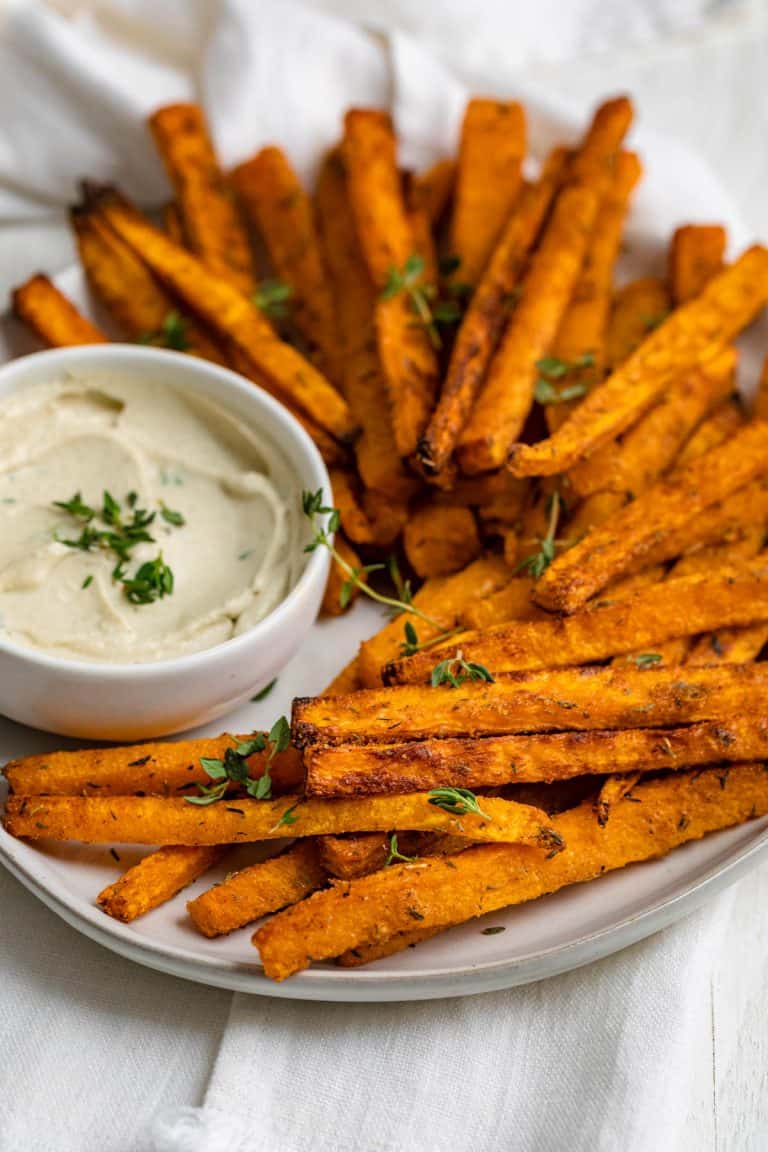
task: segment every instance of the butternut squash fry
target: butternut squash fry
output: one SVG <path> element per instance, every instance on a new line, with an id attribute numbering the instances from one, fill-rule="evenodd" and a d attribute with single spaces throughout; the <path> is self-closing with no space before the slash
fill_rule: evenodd
<path id="1" fill-rule="evenodd" d="M 693 364 L 707 365 L 761 310 L 768 299 L 768 249 L 756 246 L 747 251 L 732 265 L 713 279 L 700 296 L 678 310 L 651 334 L 623 366 L 590 393 L 564 424 L 549 438 L 532 445 L 517 444 L 510 454 L 509 465 L 513 475 L 552 475 L 572 467 L 578 460 L 627 428 L 648 408 L 674 378 Z"/>
<path id="2" fill-rule="evenodd" d="M 398 498 L 407 497 L 413 489 L 415 478 L 406 473 L 395 444 L 388 394 L 378 353 L 374 324 L 376 293 L 360 247 L 347 191 L 344 163 L 340 150 L 333 150 L 321 164 L 316 193 L 316 203 L 319 233 L 332 284 L 342 345 L 343 365 L 343 391 L 355 419 L 361 430 L 354 446 L 358 470 L 364 485 Z"/>
<path id="3" fill-rule="evenodd" d="M 405 526 L 403 544 L 406 556 L 411 566 L 420 577 L 425 578 L 450 575 L 463 569 L 478 557 L 481 547 L 476 521 L 471 511 L 467 507 L 444 504 L 426 503 L 411 513 Z"/>
<path id="4" fill-rule="evenodd" d="M 280 398 L 289 400 L 321 427 L 342 441 L 351 437 L 355 430 L 354 420 L 345 401 L 316 369 L 294 349 L 277 338 L 267 322 L 248 298 L 228 282 L 212 274 L 195 256 L 176 245 L 109 189 L 104 189 L 98 197 L 99 209 L 112 228 L 123 238 L 180 300 L 215 332 L 232 344 L 237 352 L 262 375 Z"/>
<path id="5" fill-rule="evenodd" d="M 96 900 L 97 905 L 112 918 L 128 923 L 171 899 L 219 861 L 225 849 L 214 846 L 194 847 L 171 846 L 159 849 L 146 856 L 136 865 L 125 872 L 119 880 L 103 889 Z"/>
<path id="6" fill-rule="evenodd" d="M 499 625 L 480 633 L 465 633 L 459 641 L 464 660 L 484 665 L 492 674 L 589 663 L 632 651 L 654 652 L 656 644 L 677 636 L 692 635 L 722 627 L 746 626 L 768 621 L 768 581 L 759 577 L 740 578 L 714 575 L 708 580 L 695 577 L 673 580 L 639 590 L 632 596 L 616 602 L 598 600 L 594 606 L 564 618 Z M 386 664 L 381 674 L 385 684 L 424 683 L 439 660 L 455 657 L 456 642 Z M 763 573 L 768 575 L 768 565 L 763 563 Z"/>
<path id="7" fill-rule="evenodd" d="M 768 721 L 763 717 L 703 722 L 680 728 L 646 728 L 456 739 L 436 739 L 388 744 L 313 746 L 305 751 L 307 795 L 327 798 L 422 791 L 442 786 L 478 789 L 533 782 L 551 782 L 591 774 L 682 769 L 712 763 L 760 760 L 768 757 Z"/>
<path id="8" fill-rule="evenodd" d="M 701 512 L 723 500 L 768 471 L 768 423 L 759 421 L 748 425 L 722 446 L 646 490 L 632 503 L 627 505 L 607 523 L 595 529 L 575 545 L 556 558 L 538 581 L 534 593 L 535 602 L 550 610 L 575 611 L 609 582 L 631 569 L 632 563 L 660 546 L 664 540 L 684 527 Z"/>
<path id="9" fill-rule="evenodd" d="M 525 847 L 473 847 L 455 857 L 430 859 L 391 867 L 355 881 L 341 882 L 282 913 L 261 927 L 254 936 L 267 976 L 280 981 L 308 966 L 314 960 L 321 960 L 413 930 L 415 918 L 420 932 L 457 923 L 515 904 L 523 903 L 577 882 L 594 879 L 608 871 L 665 854 L 680 844 L 768 813 L 768 775 L 761 764 L 732 766 L 723 783 L 722 769 L 683 773 L 638 784 L 633 793 L 636 803 L 620 803 L 605 827 L 599 827 L 590 802 L 552 819 L 567 847 L 555 855 L 545 856 Z"/>
<path id="10" fill-rule="evenodd" d="M 682 447 L 675 463 L 679 469 L 730 439 L 745 422 L 744 414 L 739 398 L 734 396 L 716 407 L 711 414 L 697 428 Z"/>
<path id="11" fill-rule="evenodd" d="M 290 307 L 291 320 L 307 342 L 309 358 L 335 383 L 341 380 L 339 333 L 326 270 L 315 223 L 312 203 L 284 153 L 278 147 L 268 147 L 233 170 L 231 178 L 235 192 L 246 216 L 262 235 L 277 277 L 291 288 Z"/>
<path id="12" fill-rule="evenodd" d="M 609 818 L 611 810 L 616 804 L 625 799 L 642 777 L 640 772 L 631 772 L 623 775 L 612 775 L 607 778 L 602 786 L 598 797 L 595 803 L 595 811 L 599 825 L 604 827 Z"/>
<path id="13" fill-rule="evenodd" d="M 195 784 L 211 782 L 200 764 L 200 757 L 219 759 L 239 740 L 251 738 L 224 734 L 218 737 L 83 749 L 39 754 L 9 761 L 3 770 L 12 791 L 21 795 L 75 795 L 114 796 L 136 794 L 169 796 L 188 791 L 196 793 Z M 296 790 L 303 783 L 303 769 L 300 758 L 293 747 L 275 755 L 270 765 L 274 793 Z M 267 753 L 256 753 L 249 760 L 249 772 L 255 779 L 263 775 Z"/>
<path id="14" fill-rule="evenodd" d="M 563 190 L 556 200 L 553 212 L 521 286 L 521 295 L 504 336 L 491 362 L 487 377 L 459 441 L 457 455 L 461 471 L 470 475 L 500 467 L 506 458 L 510 445 L 518 438 L 533 403 L 538 361 L 545 356 L 556 334 L 574 288 L 600 201 L 595 191 L 588 187 L 574 186 Z"/>
<path id="15" fill-rule="evenodd" d="M 688 225 L 679 228 L 674 232 L 670 249 L 669 264 L 669 279 L 672 296 L 675 305 L 683 304 L 699 295 L 709 281 L 722 270 L 727 239 L 726 229 L 718 225 Z"/>
<path id="16" fill-rule="evenodd" d="M 67 796 L 9 797 L 3 823 L 10 834 L 31 839 L 76 840 L 86 843 L 109 843 L 213 845 L 310 836 L 351 831 L 446 831 L 474 841 L 523 842 L 551 848 L 556 841 L 550 834 L 546 813 L 534 807 L 491 797 L 482 797 L 483 816 L 470 813 L 455 815 L 431 803 L 425 793 L 402 796 L 334 801 L 306 800 L 296 795 L 274 800 L 235 799 L 230 803 L 211 804 L 202 815 L 200 808 L 181 799 L 150 797 L 73 797 Z M 281 822 L 287 812 L 295 817 L 294 823 Z"/>
<path id="17" fill-rule="evenodd" d="M 107 342 L 107 337 L 97 327 L 84 317 L 46 275 L 38 274 L 12 291 L 12 305 L 15 316 L 49 347 L 64 347 Z"/>
<path id="18" fill-rule="evenodd" d="M 227 934 L 269 914 L 299 901 L 326 884 L 328 874 L 319 862 L 316 844 L 311 839 L 294 845 L 281 854 L 240 870 L 187 903 L 187 910 L 194 925 L 202 935 L 212 939 Z M 186 849 L 186 851 L 201 851 L 201 849 Z"/>
<path id="19" fill-rule="evenodd" d="M 173 187 L 185 237 L 190 247 L 213 273 L 223 277 L 242 292 L 249 294 L 255 287 L 250 244 L 220 169 L 202 109 L 198 104 L 180 103 L 159 108 L 149 119 L 149 126 Z"/>
<path id="20" fill-rule="evenodd" d="M 424 685 L 356 692 L 348 696 L 294 700 L 292 730 L 295 744 L 303 749 L 315 744 L 386 743 L 433 738 L 470 737 L 569 729 L 583 731 L 604 728 L 662 727 L 707 720 L 730 720 L 736 715 L 760 712 L 768 680 L 768 666 L 762 665 L 677 668 L 603 667 L 573 668 L 497 677 L 494 683 L 464 683 L 455 689 L 434 689 Z"/>
<path id="21" fill-rule="evenodd" d="M 438 403 L 418 448 L 419 461 L 429 476 L 438 476 L 445 471 L 482 383 L 510 310 L 526 258 L 537 237 L 561 178 L 565 160 L 565 149 L 556 149 L 549 158 L 538 181 L 525 186 L 493 251 L 459 328 L 446 377 Z"/>
<path id="22" fill-rule="evenodd" d="M 410 291 L 406 286 L 397 288 L 391 277 L 405 278 L 409 261 L 417 255 L 396 160 L 396 143 L 391 119 L 387 113 L 371 109 L 353 109 L 346 114 L 343 153 L 347 171 L 347 186 L 361 246 L 373 282 L 380 294 L 375 307 L 375 327 L 378 350 L 389 394 L 395 441 L 399 455 L 406 458 L 414 452 L 431 413 L 438 386 L 438 367 L 436 355 L 428 334 L 413 306 Z"/>
<path id="23" fill-rule="evenodd" d="M 736 351 L 728 347 L 705 370 L 694 368 L 677 379 L 665 395 L 620 440 L 607 444 L 569 470 L 569 478 L 574 490 L 582 497 L 607 489 L 636 495 L 651 485 L 675 462 L 682 446 L 705 415 L 731 394 L 735 384 Z"/>
<path id="24" fill-rule="evenodd" d="M 93 212 L 86 208 L 76 207 L 70 215 L 81 262 L 92 289 L 129 338 L 155 341 L 224 365 L 226 359 L 220 347 L 188 316 L 181 314 L 173 297 L 163 289 L 139 256 Z M 172 328 L 168 328 L 169 320 L 175 317 L 179 318 Z"/>
<path id="25" fill-rule="evenodd" d="M 453 213 L 450 226 L 450 249 L 460 262 L 457 272 L 458 279 L 473 285 L 479 280 L 521 187 L 522 165 L 526 150 L 526 118 L 522 104 L 475 98 L 469 101 L 465 111 L 460 140 Z"/>
<path id="26" fill-rule="evenodd" d="M 589 391 L 605 374 L 605 337 L 610 306 L 614 268 L 619 254 L 624 224 L 633 191 L 641 176 L 642 168 L 639 158 L 635 153 L 625 151 L 618 154 L 610 185 L 601 203 L 600 210 L 586 250 L 584 261 L 568 307 L 562 319 L 552 350 L 553 357 L 568 366 L 565 374 L 551 385 L 558 397 L 567 389 Z M 578 402 L 578 398 L 546 404 L 545 415 L 550 431 L 561 425 Z"/>

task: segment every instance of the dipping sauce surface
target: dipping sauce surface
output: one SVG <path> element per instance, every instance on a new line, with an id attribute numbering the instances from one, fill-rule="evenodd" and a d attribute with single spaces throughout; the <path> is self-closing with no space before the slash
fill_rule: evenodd
<path id="1" fill-rule="evenodd" d="M 66 658 L 117 663 L 150 662 L 212 647 L 253 626 L 284 599 L 304 566 L 299 481 L 286 456 L 256 427 L 207 398 L 169 388 L 162 381 L 67 377 L 0 398 L 0 634 L 20 644 Z"/>

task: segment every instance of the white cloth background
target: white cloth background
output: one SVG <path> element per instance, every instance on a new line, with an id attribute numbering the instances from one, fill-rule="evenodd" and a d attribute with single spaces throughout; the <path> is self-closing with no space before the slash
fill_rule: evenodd
<path id="1" fill-rule="evenodd" d="M 761 871 L 680 925 L 591 968 L 531 987 L 477 998 L 404 1006 L 335 1006 L 260 1000 L 195 986 L 142 970 L 97 948 L 60 923 L 6 874 L 0 873 L 3 919 L 0 937 L 0 1152 L 403 1152 L 590 1151 L 663 1152 L 686 1148 L 755 1150 L 766 1147 L 768 1090 L 754 1075 L 751 1099 L 739 1092 L 745 1061 L 764 1068 L 766 924 L 766 873 Z M 489 4 L 482 20 L 475 5 L 357 4 L 354 8 L 380 29 L 397 19 L 401 30 L 376 39 L 340 17 L 351 5 L 335 0 L 336 16 L 284 1 L 110 0 L 70 21 L 35 2 L 7 4 L 0 29 L 0 266 L 4 287 L 41 265 L 51 271 L 71 258 L 63 213 L 81 174 L 117 180 L 145 203 L 166 195 L 164 178 L 142 123 L 145 113 L 165 100 L 195 96 L 206 105 L 223 160 L 231 164 L 267 140 L 278 139 L 307 176 L 321 148 L 337 137 L 342 109 L 350 103 L 393 103 L 411 164 L 452 145 L 465 91 L 438 56 L 476 83 L 486 61 L 484 90 L 569 94 L 580 120 L 596 94 L 628 87 L 626 69 L 640 79 L 638 99 L 676 116 L 677 100 L 664 97 L 645 57 L 615 63 L 556 65 L 562 86 L 553 84 L 552 63 L 604 44 L 617 33 L 616 5 Z M 688 210 L 735 218 L 734 210 L 705 166 L 692 154 L 656 137 L 650 149 L 672 210 L 679 211 L 681 181 Z M 647 42 L 660 31 L 685 28 L 710 4 L 647 4 L 623 4 L 622 41 Z M 764 43 L 739 33 L 744 5 L 715 17 L 739 58 L 732 74 L 743 87 Z M 702 54 L 720 58 L 708 24 L 700 32 Z M 716 1107 L 737 1115 L 723 1144 Z M 741 205 L 758 201 L 746 178 L 736 188 Z M 746 136 L 760 126 L 766 107 L 750 108 Z M 677 44 L 667 76 L 686 70 Z M 415 42 L 413 34 L 432 40 L 433 59 Z M 722 136 L 720 150 L 745 147 Z M 714 98 L 710 124 L 724 114 Z"/>

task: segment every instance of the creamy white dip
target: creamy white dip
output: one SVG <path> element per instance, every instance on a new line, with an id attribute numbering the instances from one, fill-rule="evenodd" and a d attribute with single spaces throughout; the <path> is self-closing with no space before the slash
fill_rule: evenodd
<path id="1" fill-rule="evenodd" d="M 283 600 L 297 579 L 304 563 L 299 482 L 286 457 L 259 429 L 210 400 L 164 386 L 162 380 L 68 377 L 20 391 L 0 400 L 0 635 L 26 646 L 66 658 L 127 663 L 155 661 L 209 648 L 249 629 Z M 131 604 L 124 585 L 112 576 L 118 557 L 104 544 L 84 551 L 61 542 L 79 538 L 84 523 L 53 504 L 81 493 L 82 503 L 101 510 L 105 491 L 121 504 L 122 515 L 130 520 L 128 493 L 135 506 L 157 514 L 148 529 L 154 540 L 137 544 L 123 570 L 130 578 L 143 562 L 161 557 L 173 574 L 173 592 L 149 603 Z M 162 516 L 162 509 L 170 510 L 172 524 Z"/>

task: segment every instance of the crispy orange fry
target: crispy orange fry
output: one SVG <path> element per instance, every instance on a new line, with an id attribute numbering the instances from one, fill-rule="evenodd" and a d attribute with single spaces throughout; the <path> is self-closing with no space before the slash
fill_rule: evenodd
<path id="1" fill-rule="evenodd" d="M 409 297 L 403 289 L 395 295 L 379 298 L 375 310 L 375 324 L 378 352 L 388 388 L 396 447 L 401 456 L 406 457 L 414 453 L 429 419 L 437 393 L 439 372 L 435 351 L 426 329 L 420 322 Z"/>
<path id="2" fill-rule="evenodd" d="M 456 627 L 462 610 L 476 598 L 484 596 L 504 586 L 510 578 L 510 570 L 500 557 L 490 555 L 480 557 L 463 571 L 446 578 L 434 578 L 426 582 L 413 598 L 415 606 L 440 624 L 441 628 L 433 627 L 418 618 L 411 621 L 422 644 L 434 639 L 443 631 L 450 631 Z M 371 688 L 381 684 L 381 668 L 386 661 L 397 656 L 404 641 L 404 623 L 406 617 L 402 615 L 391 620 L 375 635 L 361 644 L 359 658 L 359 672 L 362 685 Z"/>
<path id="3" fill-rule="evenodd" d="M 768 642 L 768 625 L 758 625 L 750 628 L 740 629 L 723 629 L 701 637 L 694 644 L 686 660 L 686 666 L 709 665 L 721 663 L 744 664 L 756 659 Z"/>
<path id="4" fill-rule="evenodd" d="M 173 846 L 161 848 L 146 856 L 135 866 L 127 870 L 120 879 L 103 890 L 95 902 L 108 915 L 123 922 L 130 922 L 171 899 L 219 861 L 225 849 L 214 846 L 194 847 Z"/>
<path id="5" fill-rule="evenodd" d="M 213 273 L 223 277 L 244 293 L 252 291 L 255 286 L 249 241 L 220 169 L 202 109 L 199 105 L 179 103 L 159 108 L 149 119 L 149 126 L 173 187 L 185 237 L 190 247 Z"/>
<path id="6" fill-rule="evenodd" d="M 267 147 L 234 170 L 231 177 L 236 194 L 248 218 L 258 229 L 267 247 L 272 264 L 279 279 L 290 287 L 290 315 L 297 329 L 307 342 L 309 356 L 333 382 L 340 381 L 340 349 L 336 317 L 310 199 L 284 153 L 277 147 Z"/>
<path id="7" fill-rule="evenodd" d="M 93 324 L 78 312 L 76 308 L 48 277 L 38 273 L 12 292 L 12 305 L 15 316 L 49 347 L 62 347 L 107 342 L 107 337 Z"/>
<path id="8" fill-rule="evenodd" d="M 667 287 L 663 280 L 652 277 L 646 277 L 631 282 L 623 286 L 614 293 L 606 329 L 606 367 L 613 372 L 633 354 L 650 332 L 654 331 L 667 317 L 670 311 L 670 299 Z"/>
<path id="9" fill-rule="evenodd" d="M 652 407 L 622 439 L 605 445 L 584 461 L 576 464 L 568 473 L 573 490 L 583 497 L 608 489 L 635 495 L 647 488 L 676 461 L 681 447 L 704 416 L 733 391 L 736 354 L 734 349 L 728 348 L 704 370 L 695 367 L 676 381 L 659 403 Z"/>
<path id="10" fill-rule="evenodd" d="M 551 848 L 555 842 L 549 831 L 546 813 L 534 807 L 491 797 L 482 797 L 481 816 L 469 812 L 458 816 L 430 802 L 427 794 L 332 801 L 306 800 L 296 795 L 274 800 L 236 799 L 209 805 L 203 815 L 200 808 L 183 800 L 152 797 L 10 796 L 6 804 L 5 827 L 12 835 L 34 839 L 77 840 L 86 843 L 109 843 L 214 845 L 359 831 L 446 831 L 473 841 L 524 842 Z"/>
<path id="11" fill-rule="evenodd" d="M 641 176 L 642 168 L 636 153 L 620 152 L 609 188 L 604 197 L 586 252 L 582 268 L 569 305 L 562 319 L 552 350 L 552 355 L 568 367 L 566 372 L 551 385 L 559 397 L 566 389 L 587 391 L 603 378 L 605 365 L 605 336 L 610 307 L 614 267 L 619 254 L 623 229 L 632 193 Z M 550 431 L 562 424 L 580 397 L 569 400 L 546 404 L 545 414 Z"/>
<path id="12" fill-rule="evenodd" d="M 365 875 L 385 865 L 389 849 L 389 839 L 386 834 L 375 832 L 343 835 L 329 835 L 318 838 L 319 857 L 326 872 L 334 878 L 350 879 Z M 402 835 L 414 837 L 419 834 L 405 834 Z"/>
<path id="13" fill-rule="evenodd" d="M 396 144 L 391 119 L 387 113 L 371 109 L 353 109 L 346 114 L 343 153 L 347 171 L 347 185 L 361 247 L 375 286 L 381 294 L 375 308 L 375 326 L 378 351 L 389 394 L 395 441 L 399 454 L 404 457 L 412 455 L 429 418 L 438 386 L 438 363 L 429 336 L 414 308 L 411 296 L 405 284 L 399 287 L 392 277 L 406 279 L 409 261 L 417 255 L 396 161 Z"/>
<path id="14" fill-rule="evenodd" d="M 377 349 L 374 322 L 376 295 L 372 279 L 364 262 L 347 192 L 344 165 L 340 150 L 333 150 L 321 165 L 316 195 L 319 232 L 333 288 L 343 354 L 343 391 L 361 431 L 354 445 L 358 470 L 365 485 L 397 497 L 407 496 L 413 489 L 414 479 L 405 472 L 394 441 L 388 394 Z"/>
<path id="15" fill-rule="evenodd" d="M 630 570 L 633 562 L 644 557 L 705 510 L 728 497 L 768 471 L 768 422 L 759 421 L 748 425 L 724 445 L 649 488 L 602 526 L 595 529 L 580 541 L 555 559 L 539 580 L 534 591 L 535 601 L 547 609 L 573 612 L 610 582 Z"/>
<path id="16" fill-rule="evenodd" d="M 444 472 L 457 443 L 497 345 L 527 256 L 536 239 L 561 177 L 565 159 L 564 149 L 556 149 L 550 156 L 538 181 L 524 187 L 488 263 L 460 326 L 437 407 L 419 444 L 419 461 L 430 476 Z"/>
<path id="17" fill-rule="evenodd" d="M 520 189 L 522 177 L 522 164 L 526 150 L 526 126 L 525 111 L 520 103 L 475 98 L 469 101 L 464 114 L 457 169 L 454 205 L 450 228 L 450 250 L 460 260 L 456 276 L 463 282 L 474 284 L 479 280 Z"/>
<path id="18" fill-rule="evenodd" d="M 196 793 L 195 784 L 211 782 L 200 764 L 201 757 L 219 759 L 241 738 L 225 734 L 220 736 L 193 740 L 155 742 L 118 747 L 93 748 L 37 754 L 8 762 L 3 771 L 13 792 L 24 795 L 83 795 L 116 796 L 134 793 L 168 796 L 188 791 Z M 296 749 L 289 748 L 275 756 L 269 766 L 274 792 L 295 790 L 303 782 L 303 769 Z M 248 760 L 250 773 L 255 779 L 263 775 L 267 753 L 256 753 Z"/>
<path id="19" fill-rule="evenodd" d="M 673 300 L 676 305 L 684 304 L 698 295 L 712 278 L 722 270 L 727 239 L 726 230 L 720 225 L 687 225 L 677 229 L 673 235 L 670 251 L 669 279 Z"/>
<path id="20" fill-rule="evenodd" d="M 162 281 L 215 332 L 226 339 L 260 373 L 280 398 L 290 400 L 323 429 L 342 440 L 348 439 L 355 431 L 354 421 L 346 403 L 325 378 L 297 351 L 277 338 L 267 322 L 248 298 L 229 283 L 211 273 L 195 256 L 176 245 L 109 189 L 104 189 L 99 196 L 99 209 L 110 225 L 142 258 Z"/>
<path id="21" fill-rule="evenodd" d="M 411 513 L 405 526 L 403 544 L 407 559 L 417 575 L 423 578 L 446 576 L 461 570 L 478 557 L 481 547 L 475 518 L 469 508 L 445 504 L 426 503 Z"/>
<path id="22" fill-rule="evenodd" d="M 623 366 L 589 394 L 560 429 L 549 438 L 532 445 L 516 445 L 511 453 L 509 465 L 514 475 L 552 475 L 571 467 L 579 459 L 624 430 L 646 410 L 673 379 L 693 364 L 706 364 L 754 318 L 768 300 L 768 249 L 756 246 L 747 251 L 732 265 L 713 279 L 700 296 L 677 311 L 651 334 Z"/>
<path id="23" fill-rule="evenodd" d="M 592 607 L 568 617 L 500 625 L 481 633 L 464 633 L 459 644 L 465 661 L 483 664 L 492 674 L 589 663 L 632 651 L 654 652 L 654 646 L 676 636 L 693 635 L 723 627 L 745 626 L 768 621 L 768 580 L 727 576 L 707 578 L 694 577 L 666 581 L 659 585 L 638 590 L 635 594 L 618 602 L 600 600 Z M 385 684 L 425 683 L 437 662 L 455 656 L 457 645 L 452 643 L 387 664 L 381 673 Z M 768 574 L 768 563 L 762 570 Z"/>
<path id="24" fill-rule="evenodd" d="M 227 934 L 266 915 L 297 902 L 323 886 L 327 880 L 326 872 L 319 862 L 316 844 L 312 841 L 305 841 L 290 847 L 287 851 L 234 873 L 187 904 L 187 910 L 194 925 L 205 937 L 212 938 Z"/>
<path id="25" fill-rule="evenodd" d="M 760 717 L 704 722 L 677 729 L 649 728 L 487 737 L 483 739 L 441 739 L 382 745 L 313 746 L 304 753 L 307 772 L 306 792 L 312 796 L 330 797 L 423 791 L 443 785 L 473 789 L 502 787 L 509 784 L 562 780 L 587 774 L 677 769 L 715 763 L 757 760 L 768 757 L 768 720 Z"/>
<path id="26" fill-rule="evenodd" d="M 550 219 L 521 286 L 521 297 L 516 306 L 505 334 L 489 368 L 488 375 L 459 441 L 458 458 L 462 472 L 472 474 L 500 467 L 506 458 L 509 447 L 518 437 L 533 403 L 538 361 L 545 356 L 556 334 L 576 282 L 600 200 L 590 187 L 575 186 L 564 189 L 558 196 Z"/>
<path id="27" fill-rule="evenodd" d="M 345 130 L 342 153 L 347 173 L 348 192 L 364 257 L 375 286 L 380 290 L 387 285 L 392 269 L 401 269 L 413 252 L 413 240 L 402 190 L 396 155 L 396 141 L 391 118 L 388 113 L 374 109 L 351 109 L 345 116 Z"/>
<path id="28" fill-rule="evenodd" d="M 464 683 L 455 689 L 415 686 L 359 692 L 343 697 L 294 700 L 292 730 L 295 744 L 304 748 L 314 744 L 387 743 L 421 739 L 484 736 L 565 729 L 580 730 L 673 726 L 705 720 L 730 720 L 735 715 L 759 712 L 768 682 L 768 665 L 679 668 L 634 667 L 576 668 L 498 677 L 494 683 Z"/>
<path id="29" fill-rule="evenodd" d="M 77 207 L 71 211 L 71 219 L 83 268 L 94 292 L 130 338 L 170 346 L 218 363 L 225 363 L 226 359 L 222 351 L 205 331 L 188 316 L 181 315 L 173 298 L 161 286 L 138 255 L 94 213 L 87 208 Z M 169 329 L 170 320 L 176 323 Z"/>
<path id="30" fill-rule="evenodd" d="M 605 872 L 667 853 L 678 845 L 768 812 L 768 777 L 762 765 L 735 765 L 725 777 L 721 769 L 680 774 L 639 784 L 632 793 L 637 803 L 620 802 L 605 827 L 599 827 L 590 802 L 553 819 L 566 844 L 564 851 L 546 857 L 528 848 L 487 846 L 471 848 L 457 856 L 398 865 L 354 881 L 339 883 L 271 919 L 253 936 L 267 976 L 280 981 L 308 966 L 314 960 L 326 959 L 362 945 L 374 945 L 401 932 L 412 932 L 415 918 L 420 932 L 461 922 L 501 908 L 535 899 L 569 884 L 597 878 Z"/>

